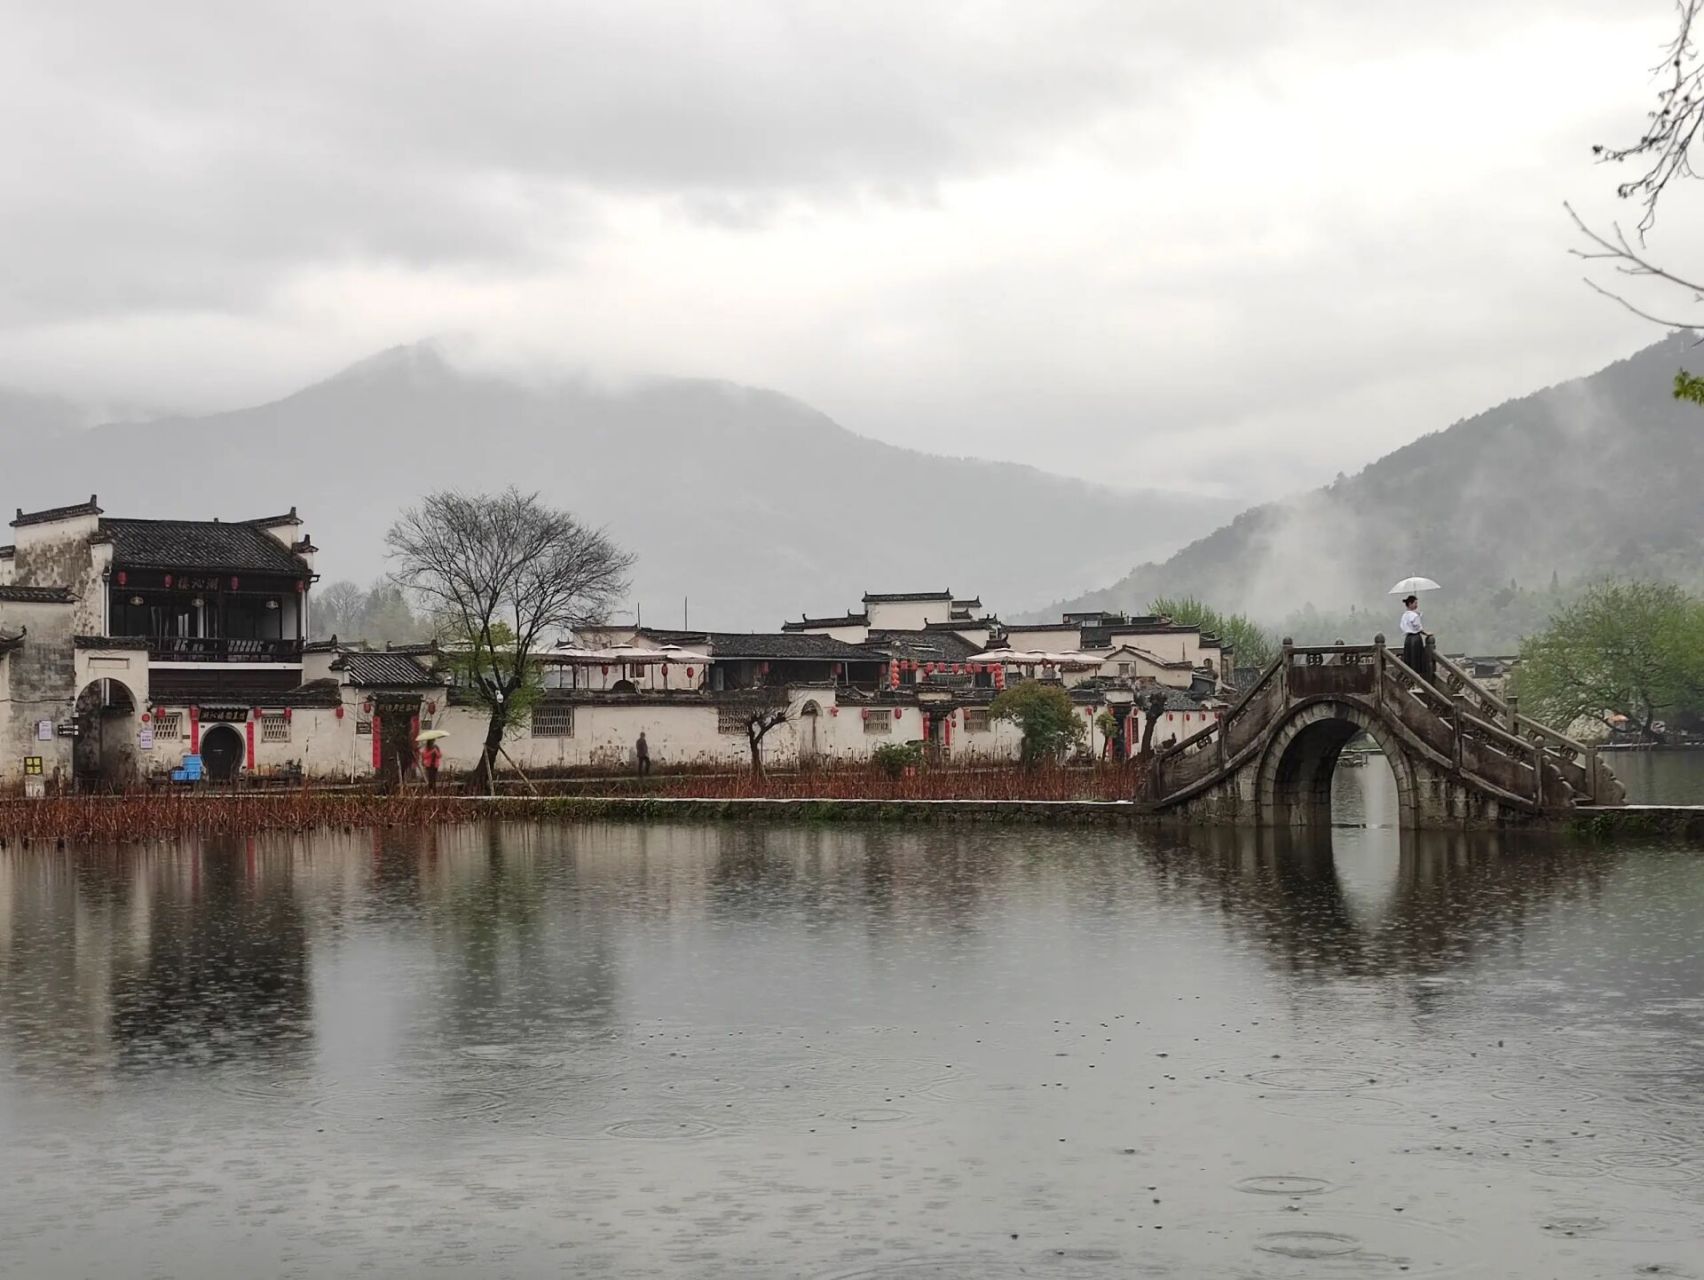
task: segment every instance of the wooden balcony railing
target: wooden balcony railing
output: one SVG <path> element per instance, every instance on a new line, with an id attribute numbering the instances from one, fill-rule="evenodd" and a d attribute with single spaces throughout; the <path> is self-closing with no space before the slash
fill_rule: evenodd
<path id="1" fill-rule="evenodd" d="M 248 663 L 298 663 L 302 662 L 303 642 L 297 639 L 250 639 L 167 636 L 163 637 L 147 637 L 150 660 L 161 662 Z"/>

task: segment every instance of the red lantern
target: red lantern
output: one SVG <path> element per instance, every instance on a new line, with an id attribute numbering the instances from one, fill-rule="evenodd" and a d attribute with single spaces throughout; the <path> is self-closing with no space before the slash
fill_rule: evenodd
<path id="1" fill-rule="evenodd" d="M 345 708 L 340 702 L 335 709 L 335 715 L 338 720 L 345 718 Z"/>
<path id="2" fill-rule="evenodd" d="M 689 680 L 694 678 L 694 667 L 686 667 L 686 675 Z"/>
<path id="3" fill-rule="evenodd" d="M 830 708 L 830 713 L 831 717 L 837 717 L 840 709 L 837 704 Z"/>
<path id="4" fill-rule="evenodd" d="M 236 576 L 232 576 L 230 580 L 230 588 L 233 592 L 239 589 L 239 578 Z"/>
<path id="5" fill-rule="evenodd" d="M 861 709 L 861 718 L 865 719 L 869 719 L 870 712 L 868 708 Z"/>
<path id="6" fill-rule="evenodd" d="M 436 703 L 430 700 L 426 705 L 427 714 L 435 714 L 436 710 Z"/>
<path id="7" fill-rule="evenodd" d="M 147 712 L 143 712 L 140 717 L 141 723 L 146 724 L 151 723 L 151 715 Z"/>
<path id="8" fill-rule="evenodd" d="M 902 713 L 901 709 L 897 707 L 893 709 L 892 718 L 896 720 L 900 718 Z"/>
<path id="9" fill-rule="evenodd" d="M 284 709 L 283 714 L 286 723 L 292 722 L 293 716 L 293 709 L 288 707 Z"/>
<path id="10" fill-rule="evenodd" d="M 305 581 L 301 580 L 297 580 L 295 584 L 295 590 L 298 595 L 305 594 L 306 585 Z"/>
<path id="11" fill-rule="evenodd" d="M 165 587 L 169 589 L 173 584 L 173 576 L 170 574 L 166 574 L 163 579 Z"/>
<path id="12" fill-rule="evenodd" d="M 120 570 L 116 575 L 116 580 L 119 586 L 123 586 L 127 584 L 127 572 Z"/>
<path id="13" fill-rule="evenodd" d="M 609 666 L 605 663 L 601 668 L 602 674 L 607 677 L 609 673 Z"/>
<path id="14" fill-rule="evenodd" d="M 363 703 L 363 712 L 370 715 L 374 706 L 372 698 L 366 698 Z"/>

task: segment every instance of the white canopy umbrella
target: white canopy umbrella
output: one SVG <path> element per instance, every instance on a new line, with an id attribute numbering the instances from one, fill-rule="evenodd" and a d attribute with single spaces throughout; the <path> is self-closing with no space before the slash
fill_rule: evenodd
<path id="1" fill-rule="evenodd" d="M 1433 580 L 1420 576 L 1410 576 L 1402 579 L 1391 588 L 1388 594 L 1404 596 L 1422 591 L 1440 589 L 1440 584 Z"/>

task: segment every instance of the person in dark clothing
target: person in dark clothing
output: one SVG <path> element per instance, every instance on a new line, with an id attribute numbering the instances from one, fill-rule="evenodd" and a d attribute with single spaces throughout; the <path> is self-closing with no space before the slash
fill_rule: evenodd
<path id="1" fill-rule="evenodd" d="M 650 752 L 646 736 L 642 729 L 637 740 L 635 748 L 638 775 L 642 778 L 649 774 L 651 766 Z"/>
<path id="2" fill-rule="evenodd" d="M 1403 636 L 1403 662 L 1423 679 L 1431 679 L 1430 654 L 1426 642 L 1431 634 L 1425 630 L 1422 616 L 1418 609 L 1418 596 L 1409 594 L 1403 601 L 1405 609 L 1398 625 Z"/>

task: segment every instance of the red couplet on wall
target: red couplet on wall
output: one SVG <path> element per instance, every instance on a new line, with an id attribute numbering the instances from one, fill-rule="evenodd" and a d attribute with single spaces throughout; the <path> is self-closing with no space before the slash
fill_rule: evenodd
<path id="1" fill-rule="evenodd" d="M 372 765 L 375 772 L 380 772 L 382 768 L 382 758 L 381 717 L 376 713 L 372 716 L 371 727 Z"/>
<path id="2" fill-rule="evenodd" d="M 255 722 L 251 719 L 245 723 L 246 749 L 246 769 L 252 771 L 255 766 Z"/>
<path id="3" fill-rule="evenodd" d="M 191 706 L 188 710 L 190 730 L 190 746 L 191 754 L 200 754 L 200 723 L 198 706 Z"/>

